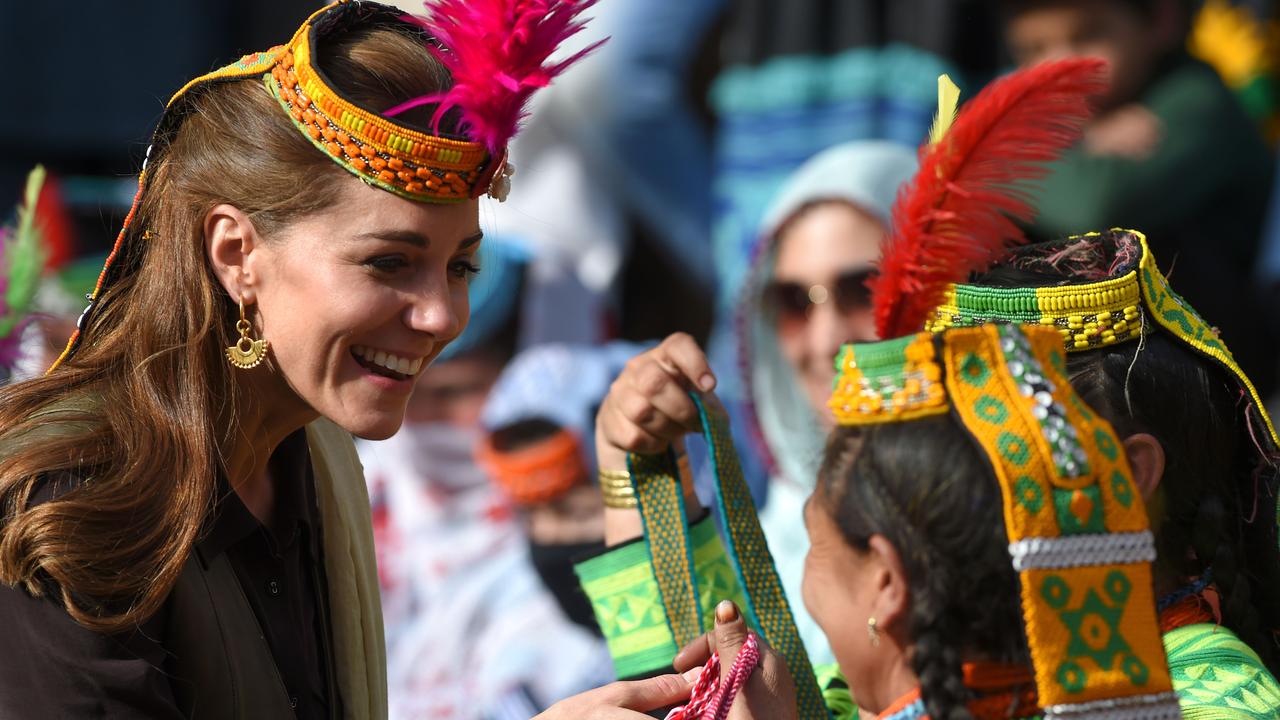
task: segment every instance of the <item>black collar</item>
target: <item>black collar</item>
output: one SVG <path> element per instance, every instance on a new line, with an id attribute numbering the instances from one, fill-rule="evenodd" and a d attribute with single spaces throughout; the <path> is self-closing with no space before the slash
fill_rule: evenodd
<path id="1" fill-rule="evenodd" d="M 218 474 L 214 503 L 205 523 L 206 528 L 197 544 L 200 554 L 208 561 L 258 530 L 265 533 L 279 546 L 291 542 L 303 526 L 312 527 L 315 522 L 316 505 L 313 476 L 305 428 L 285 437 L 268 462 L 276 491 L 273 526 L 270 530 L 252 514 L 234 491 L 223 473 Z"/>

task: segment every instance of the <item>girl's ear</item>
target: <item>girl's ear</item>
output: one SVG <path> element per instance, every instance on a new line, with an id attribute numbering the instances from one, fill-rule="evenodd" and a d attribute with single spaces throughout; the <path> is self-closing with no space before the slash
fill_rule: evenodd
<path id="1" fill-rule="evenodd" d="M 1165 453 L 1161 444 L 1153 435 L 1146 433 L 1139 433 L 1126 437 L 1122 442 L 1133 473 L 1133 479 L 1144 501 L 1149 501 L 1158 488 L 1164 472 L 1166 461 Z"/>

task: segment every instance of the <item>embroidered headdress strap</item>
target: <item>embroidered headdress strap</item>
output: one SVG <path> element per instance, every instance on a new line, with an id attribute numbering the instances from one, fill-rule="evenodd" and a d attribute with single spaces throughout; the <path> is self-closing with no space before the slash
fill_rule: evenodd
<path id="1" fill-rule="evenodd" d="M 931 331 L 989 323 L 1028 323 L 1056 329 L 1066 352 L 1082 352 L 1138 339 L 1142 334 L 1161 331 L 1229 373 L 1249 400 L 1240 404 L 1244 429 L 1253 439 L 1262 463 L 1274 464 L 1280 453 L 1280 437 L 1259 393 L 1218 334 L 1182 297 L 1175 293 L 1159 268 L 1145 236 L 1136 230 L 1112 229 L 1026 246 L 1013 251 L 1000 264 L 1049 277 L 1061 277 L 1065 281 L 1046 287 L 993 287 L 980 284 L 953 284 L 946 289 L 943 300 L 926 324 Z M 1280 498 L 1276 498 L 1271 512 L 1280 526 Z"/>

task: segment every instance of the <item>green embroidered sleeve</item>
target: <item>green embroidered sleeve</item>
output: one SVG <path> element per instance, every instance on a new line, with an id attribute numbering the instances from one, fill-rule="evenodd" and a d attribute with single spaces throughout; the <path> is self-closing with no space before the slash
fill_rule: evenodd
<path id="1" fill-rule="evenodd" d="M 639 539 L 582 562 L 575 567 L 581 584 L 591 603 L 613 659 L 617 676 L 623 678 L 642 676 L 666 670 L 678 649 L 670 630 L 650 561 L 647 541 Z M 714 605 L 727 598 L 743 606 L 743 596 L 712 517 L 708 516 L 690 526 L 690 537 L 701 605 L 709 630 L 714 618 Z"/>
<path id="2" fill-rule="evenodd" d="M 814 671 L 818 684 L 821 689 L 824 701 L 830 713 L 831 720 L 857 720 L 859 714 L 857 705 L 854 701 L 848 684 L 836 664 L 816 665 Z"/>
<path id="3" fill-rule="evenodd" d="M 1225 720 L 1272 719 L 1280 717 L 1280 687 L 1253 650 L 1226 628 L 1210 624 L 1196 624 L 1176 629 L 1164 635 L 1164 642 L 1174 685 L 1185 720 Z"/>
<path id="4" fill-rule="evenodd" d="M 650 562 L 647 542 L 640 538 L 577 564 L 576 570 L 582 586 L 590 600 L 614 661 L 618 678 L 641 677 L 668 670 L 672 659 L 678 650 L 666 621 L 666 616 Z M 714 606 L 723 599 L 732 599 L 742 607 L 744 599 L 713 519 L 709 516 L 691 525 L 690 532 L 700 599 L 708 629 L 714 621 Z M 823 665 L 814 669 L 832 720 L 857 720 L 858 712 L 846 682 L 835 665 Z"/>

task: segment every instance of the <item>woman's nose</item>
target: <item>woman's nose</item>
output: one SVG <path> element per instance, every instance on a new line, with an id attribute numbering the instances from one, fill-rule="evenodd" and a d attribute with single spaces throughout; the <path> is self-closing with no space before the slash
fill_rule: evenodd
<path id="1" fill-rule="evenodd" d="M 406 309 L 406 324 L 411 330 L 431 335 L 439 340 L 451 340 L 460 333 L 469 309 L 465 287 L 456 292 L 446 283 L 434 284 L 415 295 Z"/>
<path id="2" fill-rule="evenodd" d="M 832 366 L 841 345 L 851 339 L 850 330 L 846 326 L 845 320 L 837 310 L 833 301 L 816 304 L 812 307 L 807 328 L 809 351 L 813 360 L 822 366 Z"/>

